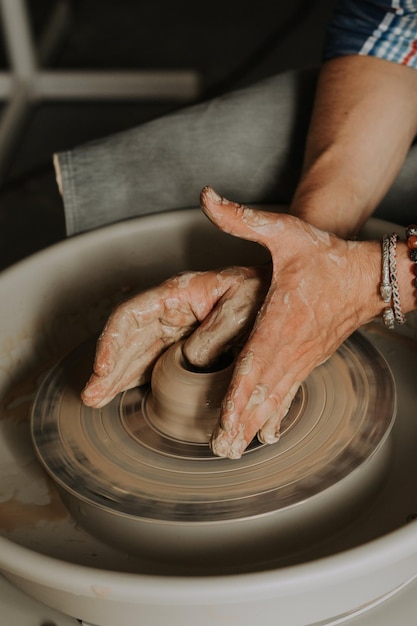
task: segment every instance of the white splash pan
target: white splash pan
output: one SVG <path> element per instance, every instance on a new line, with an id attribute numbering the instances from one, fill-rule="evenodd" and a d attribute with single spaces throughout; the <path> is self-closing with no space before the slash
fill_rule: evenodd
<path id="1" fill-rule="evenodd" d="M 392 457 L 384 486 L 358 518 L 323 545 L 312 547 L 311 553 L 298 555 L 291 564 L 263 571 L 242 574 L 191 577 L 159 574 L 157 564 L 146 564 L 95 541 L 63 514 L 49 519 L 42 518 L 42 506 L 48 506 L 50 495 L 45 476 L 37 463 L 30 443 L 28 423 L 14 420 L 13 411 L 30 404 L 31 394 L 21 386 L 14 398 L 9 393 L 24 381 L 100 330 L 113 303 L 126 296 L 128 288 L 141 289 L 159 282 L 178 271 L 258 262 L 266 257 L 260 247 L 223 235 L 212 226 L 197 208 L 135 219 L 69 239 L 18 264 L 0 275 L 0 396 L 3 400 L 0 424 L 0 572 L 33 597 L 69 615 L 98 626 L 133 625 L 156 626 L 166 622 L 172 626 L 226 624 L 275 626 L 278 620 L 288 626 L 332 623 L 378 602 L 417 577 L 417 525 L 411 521 L 417 511 L 415 496 L 417 476 L 417 420 L 413 419 L 417 398 L 415 379 L 417 356 L 413 318 L 399 334 L 385 332 L 380 324 L 371 325 L 365 332 L 388 359 L 396 381 L 399 401 L 397 418 L 392 434 Z M 378 238 L 394 226 L 372 219 L 365 228 L 366 236 Z M 17 506 L 16 520 L 4 516 L 11 501 Z M 22 523 L 22 510 L 33 514 L 27 524 Z"/>

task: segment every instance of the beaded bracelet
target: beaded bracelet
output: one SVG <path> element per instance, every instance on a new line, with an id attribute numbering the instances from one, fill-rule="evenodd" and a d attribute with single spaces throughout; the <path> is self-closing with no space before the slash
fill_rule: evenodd
<path id="1" fill-rule="evenodd" d="M 415 265 L 414 269 L 414 273 L 417 274 L 417 225 L 411 224 L 406 228 L 406 232 L 407 244 L 409 251 L 409 256 L 411 260 Z M 417 276 L 413 282 L 415 288 L 417 289 Z"/>

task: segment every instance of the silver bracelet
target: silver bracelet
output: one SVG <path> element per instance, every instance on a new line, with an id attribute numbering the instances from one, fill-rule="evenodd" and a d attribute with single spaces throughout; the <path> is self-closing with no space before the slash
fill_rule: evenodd
<path id="1" fill-rule="evenodd" d="M 384 303 L 388 305 L 384 310 L 382 316 L 384 324 L 391 330 L 395 328 L 395 323 L 402 324 L 407 320 L 402 312 L 401 307 L 397 274 L 396 257 L 396 249 L 398 238 L 398 233 L 392 233 L 389 235 L 384 233 L 382 241 L 382 275 L 380 287 L 380 294 Z"/>
<path id="2" fill-rule="evenodd" d="M 391 303 L 392 293 L 392 289 L 390 280 L 389 259 L 389 244 L 390 236 L 384 233 L 382 241 L 382 277 L 380 287 L 380 294 L 382 299 L 385 304 Z M 390 304 L 384 310 L 382 314 L 382 318 L 385 325 L 391 330 L 394 330 L 395 322 L 394 312 Z"/>
<path id="3" fill-rule="evenodd" d="M 402 312 L 398 285 L 396 261 L 396 248 L 398 237 L 398 233 L 392 233 L 389 238 L 389 267 L 390 281 L 392 292 L 392 302 L 395 320 L 397 324 L 405 324 L 406 319 Z"/>
<path id="4" fill-rule="evenodd" d="M 390 281 L 389 260 L 389 235 L 384 233 L 382 241 L 382 279 L 380 287 L 380 292 L 382 299 L 384 303 L 390 303 L 392 295 L 392 290 Z"/>

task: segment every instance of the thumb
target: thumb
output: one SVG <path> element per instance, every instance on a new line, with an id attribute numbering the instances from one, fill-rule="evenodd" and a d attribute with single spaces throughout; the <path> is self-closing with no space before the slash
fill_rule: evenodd
<path id="1" fill-rule="evenodd" d="M 269 243 L 275 240 L 278 234 L 282 231 L 284 227 L 277 214 L 259 210 L 255 210 L 245 206 L 228 200 L 220 196 L 215 190 L 208 186 L 202 189 L 200 196 L 200 203 L 203 211 L 213 224 L 223 231 L 234 236 L 253 241 L 269 248 Z"/>

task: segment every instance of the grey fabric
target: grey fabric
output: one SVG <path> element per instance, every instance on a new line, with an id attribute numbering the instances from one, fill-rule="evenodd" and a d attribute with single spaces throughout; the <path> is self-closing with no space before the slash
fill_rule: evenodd
<path id="1" fill-rule="evenodd" d="M 285 73 L 215 99 L 188 107 L 139 126 L 81 146 L 58 155 L 61 172 L 67 234 L 71 235 L 134 216 L 198 205 L 200 189 L 208 183 L 223 195 L 237 201 L 251 203 L 289 202 L 299 176 L 306 132 L 310 115 L 316 79 L 316 70 Z"/>
<path id="2" fill-rule="evenodd" d="M 317 76 L 317 69 L 289 71 L 212 100 L 188 107 L 136 127 L 75 148 L 57 155 L 61 172 L 67 236 L 136 216 L 198 205 L 200 189 L 208 183 L 227 198 L 245 203 L 289 203 L 299 177 L 306 133 L 310 117 Z M 401 224 L 417 221 L 417 146 L 413 146 L 401 171 L 391 190 L 376 211 L 375 215 Z"/>

